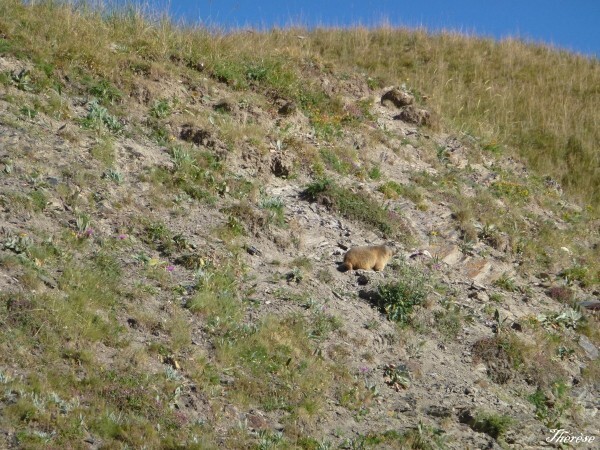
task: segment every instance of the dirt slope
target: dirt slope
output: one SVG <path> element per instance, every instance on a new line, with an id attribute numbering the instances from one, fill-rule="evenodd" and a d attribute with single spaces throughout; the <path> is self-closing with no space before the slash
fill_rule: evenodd
<path id="1" fill-rule="evenodd" d="M 64 423 L 87 409 L 98 397 L 87 397 L 82 382 L 95 372 L 130 370 L 165 378 L 165 383 L 139 381 L 180 422 L 169 432 L 153 425 L 151 448 L 542 448 L 559 446 L 546 440 L 560 427 L 574 435 L 595 436 L 598 441 L 598 317 L 578 303 L 598 300 L 598 286 L 567 270 L 577 266 L 577 248 L 598 246 L 597 229 L 583 236 L 568 215 L 582 214 L 551 182 L 528 172 L 518 160 L 487 152 L 470 136 L 454 135 L 399 119 L 401 108 L 379 101 L 390 89 L 371 89 L 361 77 L 322 76 L 321 83 L 333 92 L 358 123 L 333 134 L 319 133 L 305 112 L 258 89 L 239 92 L 208 76 L 201 83 L 167 75 L 159 79 L 146 78 L 132 95 L 105 107 L 122 119 L 111 132 L 109 120 L 88 125 L 94 99 L 82 86 L 72 85 L 60 98 L 69 115 L 46 113 L 41 108 L 33 115 L 22 106 L 46 101 L 43 93 L 24 92 L 15 82 L 3 86 L 0 98 L 0 289 L 6 330 L 0 372 L 6 388 L 0 404 L 3 448 L 139 448 L 135 422 L 114 420 L 121 428 L 117 434 L 95 424 L 92 416 L 81 420 L 85 425 L 69 429 Z M 99 271 L 108 264 L 120 280 L 110 309 L 84 298 L 80 320 L 113 325 L 119 342 L 92 336 L 89 327 L 61 341 L 65 351 L 48 351 L 55 341 L 39 340 L 65 318 L 30 327 L 41 299 L 59 310 L 57 303 L 74 301 L 73 292 L 84 289 L 83 282 L 71 284 L 72 271 Z M 398 253 L 383 272 L 342 272 L 338 268 L 345 250 L 356 245 L 393 243 Z M 388 319 L 378 306 L 378 287 L 401 282 L 426 293 L 401 325 Z M 106 409 L 129 414 L 136 406 L 116 399 L 101 389 L 124 389 L 119 384 L 98 388 L 108 399 Z M 546 242 L 543 256 L 528 244 L 548 229 L 559 230 L 562 241 Z M 0 72 L 15 73 L 26 67 L 25 62 L 0 57 Z M 72 406 L 54 414 L 49 398 L 53 388 Z M 306 187 L 325 178 L 336 186 L 311 198 Z M 369 201 L 350 208 L 343 199 L 353 194 Z M 63 385 L 52 377 L 69 377 L 78 388 Z M 146 404 L 136 414 L 147 418 L 152 410 Z M 262 344 L 236 351 L 259 337 Z M 88 351 L 77 363 L 68 355 Z M 594 443 L 576 444 L 576 448 L 594 448 Z M 230 273 L 232 285 L 218 278 Z M 31 403 L 26 414 L 15 408 Z M 157 140 L 157 128 L 167 133 Z"/>

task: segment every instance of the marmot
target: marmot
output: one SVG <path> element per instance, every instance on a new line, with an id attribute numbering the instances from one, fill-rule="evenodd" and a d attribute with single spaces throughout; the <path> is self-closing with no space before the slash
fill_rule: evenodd
<path id="1" fill-rule="evenodd" d="M 394 251 L 391 247 L 384 245 L 380 245 L 378 246 L 363 246 L 352 248 L 345 254 L 342 266 L 345 270 L 355 270 L 359 269 L 380 271 L 383 270 L 386 265 L 393 255 Z"/>

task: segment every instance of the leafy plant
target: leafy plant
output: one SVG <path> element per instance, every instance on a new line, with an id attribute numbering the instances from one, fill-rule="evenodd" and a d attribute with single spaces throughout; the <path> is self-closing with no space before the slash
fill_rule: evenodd
<path id="1" fill-rule="evenodd" d="M 161 99 L 156 101 L 150 109 L 150 115 L 155 118 L 160 119 L 168 117 L 171 113 L 171 107 L 167 99 Z"/>
<path id="2" fill-rule="evenodd" d="M 379 285 L 377 289 L 377 294 L 375 298 L 375 304 L 390 320 L 404 324 L 410 320 L 410 316 L 415 306 L 421 305 L 428 295 L 429 289 L 427 286 L 428 277 L 425 273 L 403 263 L 400 268 L 397 281 L 387 283 Z"/>
<path id="3" fill-rule="evenodd" d="M 503 273 L 501 277 L 497 279 L 494 283 L 494 286 L 496 286 L 500 288 L 510 292 L 514 292 L 518 290 L 518 288 L 513 278 L 509 277 L 507 273 Z"/>
<path id="4" fill-rule="evenodd" d="M 88 114 L 81 121 L 81 125 L 85 128 L 93 129 L 99 131 L 105 126 L 111 133 L 120 133 L 124 127 L 118 119 L 110 114 L 106 108 L 102 106 L 95 100 L 88 104 Z"/>
<path id="5" fill-rule="evenodd" d="M 557 327 L 557 326 L 576 329 L 580 325 L 584 318 L 581 312 L 571 308 L 567 308 L 561 312 L 549 314 L 550 315 L 540 314 L 535 319 L 545 327 Z"/>
<path id="6" fill-rule="evenodd" d="M 111 167 L 105 173 L 104 171 L 103 177 L 112 181 L 117 184 L 121 184 L 124 180 L 123 174 L 119 171 Z"/>
<path id="7" fill-rule="evenodd" d="M 30 92 L 34 90 L 31 77 L 30 71 L 26 69 L 23 69 L 18 72 L 15 71 L 11 72 L 11 78 L 13 83 L 18 89 L 26 92 Z"/>

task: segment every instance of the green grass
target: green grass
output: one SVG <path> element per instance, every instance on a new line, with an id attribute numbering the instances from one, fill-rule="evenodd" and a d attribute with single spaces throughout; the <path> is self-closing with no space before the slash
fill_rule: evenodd
<path id="1" fill-rule="evenodd" d="M 492 413 L 487 413 L 481 412 L 476 415 L 474 423 L 470 426 L 476 431 L 485 433 L 496 439 L 501 438 L 515 421 L 508 416 Z"/>
<path id="2" fill-rule="evenodd" d="M 307 186 L 304 192 L 304 197 L 310 201 L 315 201 L 325 205 L 333 211 L 337 212 L 347 219 L 357 221 L 377 229 L 389 238 L 396 238 L 400 240 L 407 240 L 406 231 L 403 227 L 401 216 L 394 211 L 385 209 L 375 200 L 366 193 L 357 193 L 347 188 L 339 186 L 329 179 L 322 179 L 313 182 Z"/>
<path id="3" fill-rule="evenodd" d="M 416 268 L 403 264 L 400 268 L 397 274 L 397 281 L 380 284 L 377 288 L 377 293 L 374 302 L 377 307 L 386 315 L 389 320 L 404 324 L 408 323 L 412 312 L 415 306 L 421 305 L 427 297 L 428 293 L 428 288 L 426 284 L 428 280 L 428 276 Z"/>

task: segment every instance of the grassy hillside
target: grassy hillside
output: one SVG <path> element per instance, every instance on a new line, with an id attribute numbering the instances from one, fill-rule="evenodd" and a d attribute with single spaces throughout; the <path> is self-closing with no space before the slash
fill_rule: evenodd
<path id="1" fill-rule="evenodd" d="M 598 60 L 512 40 L 499 42 L 447 33 L 431 35 L 426 32 L 386 28 L 371 30 L 360 28 L 345 30 L 319 29 L 312 31 L 296 29 L 257 33 L 244 31 L 223 35 L 202 29 L 188 29 L 175 26 L 166 18 L 148 19 L 137 11 L 95 12 L 83 7 L 57 6 L 56 2 L 35 2 L 31 8 L 18 1 L 4 1 L 1 6 L 0 31 L 4 37 L 0 44 L 1 52 L 30 58 L 36 65 L 34 77 L 40 88 L 57 83 L 66 75 L 73 77 L 91 76 L 109 80 L 126 93 L 139 73 L 185 72 L 186 68 L 199 68 L 241 90 L 255 84 L 270 90 L 272 95 L 295 99 L 314 114 L 324 111 L 331 116 L 327 120 L 336 124 L 335 107 L 323 104 L 322 92 L 317 89 L 305 91 L 317 73 L 332 73 L 339 77 L 356 72 L 363 74 L 373 87 L 404 83 L 438 114 L 443 128 L 473 137 L 492 152 L 505 151 L 524 157 L 540 174 L 551 176 L 581 201 L 596 208 L 600 205 L 600 166 L 598 147 L 600 140 L 600 64 Z"/>
<path id="2" fill-rule="evenodd" d="M 133 9 L 111 10 L 64 2 L 0 0 L 0 431 L 1 448 L 389 449 L 537 448 L 545 444 L 550 428 L 564 428 L 575 434 L 596 433 L 600 334 L 597 314 L 600 280 L 599 61 L 515 41 L 495 42 L 456 35 L 392 29 L 294 29 L 225 33 L 181 27 Z M 398 251 L 383 272 L 336 270 L 347 247 L 388 242 Z M 426 124 L 408 120 L 398 108 L 380 100 L 392 84 L 414 101 Z"/>

